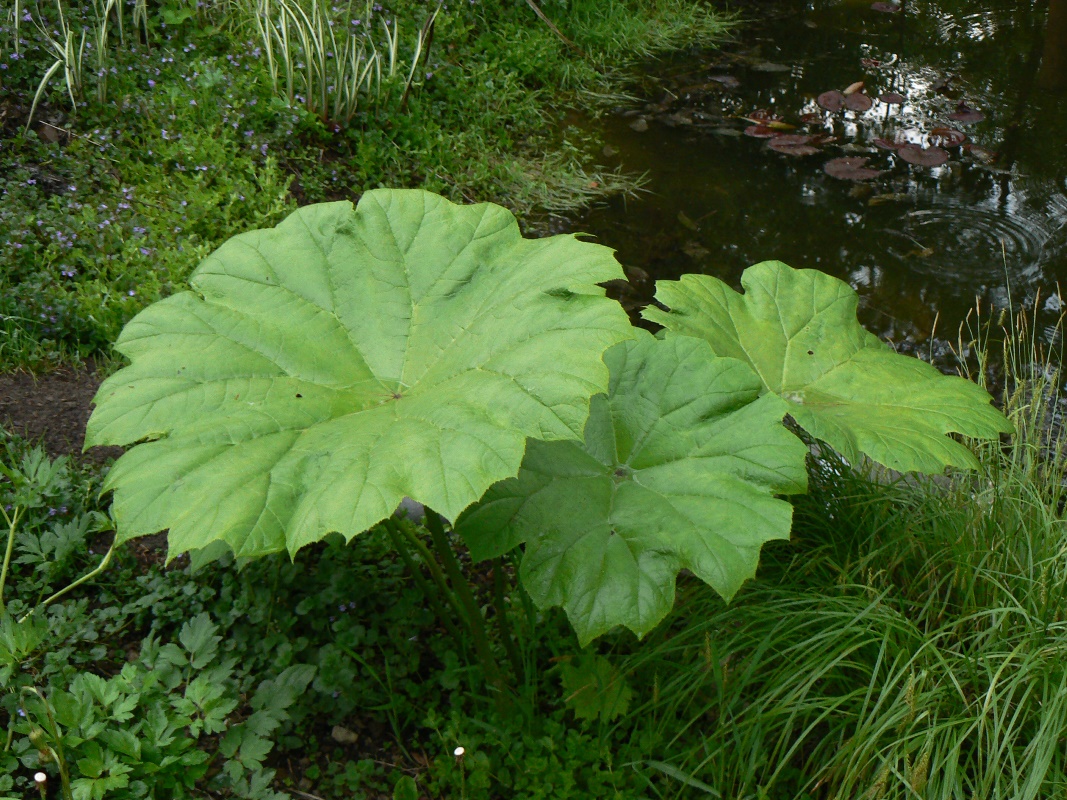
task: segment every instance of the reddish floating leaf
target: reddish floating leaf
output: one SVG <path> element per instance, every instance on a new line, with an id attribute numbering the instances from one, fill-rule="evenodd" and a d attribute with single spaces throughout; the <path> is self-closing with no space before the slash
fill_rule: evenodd
<path id="1" fill-rule="evenodd" d="M 889 2 L 873 2 L 870 9 L 880 12 L 887 13 L 895 13 L 901 11 L 901 5 Z"/>
<path id="2" fill-rule="evenodd" d="M 863 181 L 881 176 L 883 172 L 866 166 L 869 159 L 865 157 L 845 157 L 833 159 L 825 163 L 823 169 L 826 174 L 837 179 L 855 181 Z"/>
<path id="3" fill-rule="evenodd" d="M 845 98 L 845 107 L 852 111 L 861 112 L 865 111 L 871 108 L 873 103 L 869 96 L 859 92 L 848 94 Z"/>
<path id="4" fill-rule="evenodd" d="M 845 106 L 846 98 L 844 94 L 837 90 L 832 90 L 823 93 L 818 96 L 816 101 L 819 106 L 831 112 L 837 112 L 842 110 Z"/>
<path id="5" fill-rule="evenodd" d="M 764 125 L 752 125 L 745 128 L 744 133 L 746 135 L 755 138 L 772 138 L 779 135 L 778 131 Z"/>
<path id="6" fill-rule="evenodd" d="M 768 122 L 780 120 L 780 117 L 765 109 L 756 109 L 756 110 L 748 114 L 746 118 L 756 122 Z"/>
<path id="7" fill-rule="evenodd" d="M 936 127 L 930 131 L 930 140 L 931 144 L 942 147 L 956 147 L 962 145 L 967 139 L 967 135 L 957 129 L 946 127 Z"/>
<path id="8" fill-rule="evenodd" d="M 896 92 L 887 92 L 880 95 L 878 99 L 882 102 L 890 105 L 897 104 L 902 104 L 906 101 L 906 97 Z"/>
<path id="9" fill-rule="evenodd" d="M 882 149 L 889 150 L 895 150 L 906 143 L 886 139 L 884 138 L 875 138 L 871 140 L 874 145 Z"/>
<path id="10" fill-rule="evenodd" d="M 822 124 L 823 120 L 822 114 L 812 112 L 810 113 L 805 113 L 799 117 L 799 121 L 803 124 L 807 125 Z"/>
<path id="11" fill-rule="evenodd" d="M 769 148 L 783 154 L 793 156 L 809 156 L 820 152 L 819 148 L 811 144 L 816 137 L 804 135 L 782 135 L 771 139 L 768 143 Z"/>
<path id="12" fill-rule="evenodd" d="M 905 144 L 896 149 L 896 155 L 906 162 L 917 166 L 928 167 L 938 166 L 947 162 L 949 158 L 948 153 L 939 147 L 924 148 L 914 144 Z"/>
<path id="13" fill-rule="evenodd" d="M 979 122 L 985 119 L 985 115 L 979 111 L 969 107 L 965 103 L 960 103 L 957 107 L 956 112 L 948 115 L 948 119 L 964 124 L 971 124 Z"/>
<path id="14" fill-rule="evenodd" d="M 860 62 L 863 67 L 868 68 L 876 68 L 880 67 L 882 62 L 880 60 L 871 58 L 861 58 Z"/>

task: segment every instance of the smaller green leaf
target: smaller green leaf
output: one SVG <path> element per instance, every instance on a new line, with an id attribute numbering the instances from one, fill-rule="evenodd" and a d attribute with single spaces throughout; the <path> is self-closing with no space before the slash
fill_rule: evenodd
<path id="1" fill-rule="evenodd" d="M 781 424 L 786 406 L 775 397 L 759 398 L 761 382 L 747 365 L 735 359 L 715 358 L 706 342 L 683 336 L 662 342 L 641 331 L 637 340 L 616 345 L 604 356 L 611 373 L 609 393 L 593 399 L 583 442 L 530 442 L 518 477 L 497 484 L 455 524 L 476 559 L 490 558 L 526 542 L 519 576 L 539 606 L 563 605 L 583 645 L 616 625 L 624 625 L 640 636 L 651 630 L 672 608 L 676 573 L 687 567 L 728 600 L 755 571 L 761 545 L 768 540 L 789 538 L 792 507 L 773 495 L 804 491 L 806 447 Z"/>
<path id="2" fill-rule="evenodd" d="M 573 657 L 561 663 L 559 668 L 566 706 L 570 707 L 577 718 L 592 721 L 599 719 L 604 722 L 609 722 L 626 713 L 632 698 L 632 690 L 625 678 L 606 657 L 590 653 Z"/>
<path id="3" fill-rule="evenodd" d="M 404 775 L 399 778 L 394 787 L 393 794 L 393 800 L 418 800 L 419 796 L 418 789 L 416 782 L 410 775 Z"/>
<path id="4" fill-rule="evenodd" d="M 765 390 L 788 402 L 790 415 L 811 435 L 831 445 L 854 464 L 865 456 L 894 470 L 940 473 L 948 466 L 975 468 L 979 464 L 968 448 L 948 436 L 951 432 L 978 439 L 992 439 L 1015 430 L 1006 417 L 990 405 L 990 395 L 969 380 L 945 375 L 920 359 L 900 355 L 861 326 L 856 317 L 858 297 L 848 284 L 816 270 L 797 270 L 773 260 L 749 267 L 742 276 L 743 295 L 716 278 L 703 275 L 686 275 L 679 281 L 658 281 L 656 299 L 669 310 L 648 306 L 642 316 L 665 327 L 669 333 L 706 339 L 717 355 L 746 360 L 759 375 Z"/>

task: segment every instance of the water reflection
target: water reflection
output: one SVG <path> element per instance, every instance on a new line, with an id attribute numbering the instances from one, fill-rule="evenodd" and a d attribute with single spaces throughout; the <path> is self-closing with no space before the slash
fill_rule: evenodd
<path id="1" fill-rule="evenodd" d="M 862 293 L 867 325 L 904 343 L 925 342 L 938 315 L 944 332 L 957 326 L 978 297 L 1004 301 L 1006 274 L 1015 299 L 1054 294 L 1059 282 L 1067 289 L 1067 147 L 1063 145 L 1067 111 L 1067 0 L 1038 3 L 1001 0 L 976 11 L 972 3 L 907 0 L 903 12 L 888 15 L 871 10 L 868 2 L 812 2 L 804 9 L 773 7 L 724 52 L 669 63 L 643 88 L 650 103 L 639 111 L 648 128 L 621 114 L 604 121 L 604 135 L 629 170 L 648 170 L 651 194 L 641 202 L 595 210 L 572 225 L 617 248 L 623 262 L 655 278 L 705 271 L 735 283 L 745 265 L 772 258 L 824 270 L 850 281 Z M 833 139 L 816 155 L 798 159 L 769 150 L 765 142 L 740 135 L 757 109 L 766 110 L 801 133 L 820 133 Z M 824 112 L 815 97 L 860 81 L 874 103 L 868 111 Z M 862 184 L 836 180 L 823 172 L 824 162 L 842 156 L 863 156 L 884 175 Z M 912 166 L 896 152 L 876 147 L 876 138 L 889 147 L 906 141 L 925 148 L 938 143 L 949 151 L 949 161 L 938 167 Z M 943 127 L 961 130 L 969 138 L 962 147 L 945 144 Z M 649 299 L 652 281 L 639 281 L 634 302 Z M 906 97 L 899 105 L 876 100 L 890 91 Z"/>

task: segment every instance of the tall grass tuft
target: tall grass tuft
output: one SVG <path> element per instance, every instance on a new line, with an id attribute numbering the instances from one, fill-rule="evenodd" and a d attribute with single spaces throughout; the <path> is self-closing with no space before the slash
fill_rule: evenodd
<path id="1" fill-rule="evenodd" d="M 402 76 L 402 66 L 400 21 L 377 17 L 381 24 L 381 47 L 366 31 L 338 30 L 325 5 L 313 0 L 307 9 L 296 0 L 259 0 L 255 17 L 274 90 L 292 105 L 301 104 L 325 122 L 348 124 L 364 107 L 376 105 Z M 406 73 L 405 98 L 413 82 L 419 65 L 424 58 L 429 35 L 440 6 L 417 33 Z M 364 15 L 367 29 L 376 18 L 369 4 Z"/>
<path id="2" fill-rule="evenodd" d="M 650 784 L 664 797 L 827 798 L 855 800 L 890 798 L 1025 800 L 1063 796 L 1067 785 L 1067 542 L 1064 515 L 1062 353 L 1058 326 L 1044 339 L 1021 313 L 994 321 L 976 316 L 973 336 L 961 338 L 960 349 L 987 376 L 995 356 L 1004 405 L 1020 432 L 1008 442 L 976 445 L 983 469 L 933 478 L 890 475 L 865 465 L 850 466 L 830 452 L 812 456 L 810 494 L 796 501 L 793 542 L 769 549 L 757 580 L 728 606 L 697 584 L 686 584 L 676 622 L 620 666 L 645 687 L 646 702 L 630 714 L 644 721 L 634 738 L 646 756 L 633 766 L 659 778 Z"/>

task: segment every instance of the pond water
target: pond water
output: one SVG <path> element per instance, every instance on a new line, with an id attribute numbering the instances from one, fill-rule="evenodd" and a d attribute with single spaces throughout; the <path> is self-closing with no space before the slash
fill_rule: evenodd
<path id="1" fill-rule="evenodd" d="M 859 290 L 864 324 L 906 349 L 944 348 L 978 298 L 997 305 L 1035 301 L 1047 323 L 1058 313 L 1057 284 L 1067 292 L 1067 0 L 1028 3 L 1017 0 L 905 0 L 903 7 L 865 2 L 817 2 L 746 8 L 750 18 L 722 50 L 660 63 L 639 90 L 644 102 L 597 121 L 608 160 L 648 175 L 647 195 L 594 210 L 567 225 L 617 249 L 635 287 L 627 299 L 636 306 L 651 299 L 654 279 L 704 271 L 735 285 L 744 267 L 768 258 L 822 270 L 844 279 Z M 826 163 L 839 158 L 869 159 L 862 166 L 881 173 L 864 181 L 831 177 Z M 777 141 L 780 153 L 745 128 L 769 121 L 753 133 L 814 137 Z M 832 110 L 843 102 L 857 109 Z"/>

